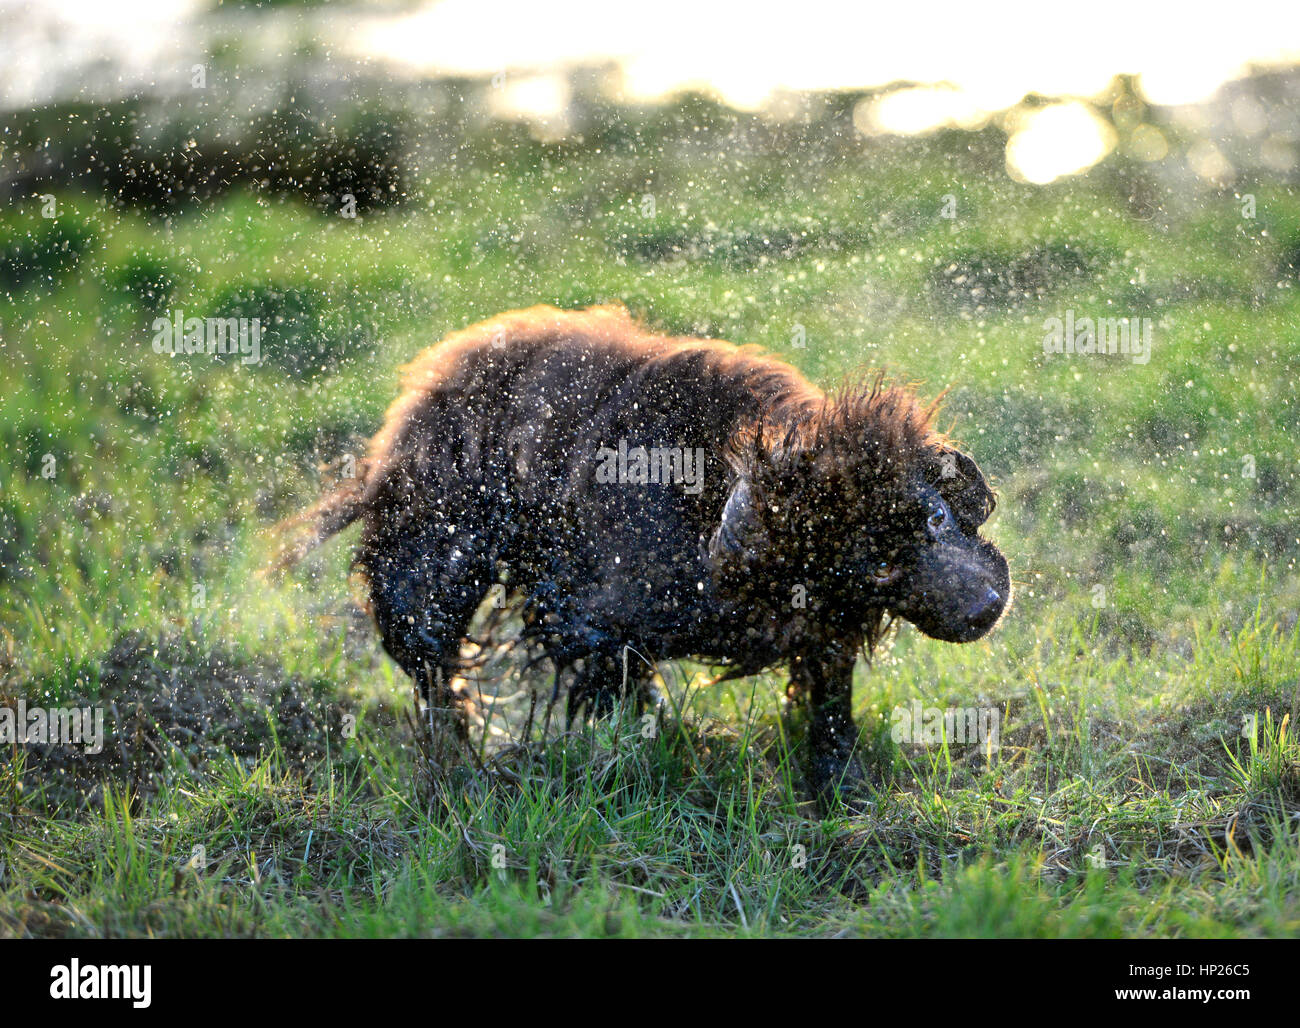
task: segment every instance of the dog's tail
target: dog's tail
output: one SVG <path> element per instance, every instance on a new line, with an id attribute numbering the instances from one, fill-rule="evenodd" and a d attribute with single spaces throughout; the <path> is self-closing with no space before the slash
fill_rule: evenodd
<path id="1" fill-rule="evenodd" d="M 356 462 L 355 474 L 344 479 L 338 487 L 324 496 L 313 506 L 276 524 L 271 530 L 280 540 L 279 548 L 264 572 L 274 577 L 291 568 L 310 552 L 327 539 L 341 531 L 362 516 L 368 504 L 367 486 L 372 468 L 370 462 L 364 459 Z"/>

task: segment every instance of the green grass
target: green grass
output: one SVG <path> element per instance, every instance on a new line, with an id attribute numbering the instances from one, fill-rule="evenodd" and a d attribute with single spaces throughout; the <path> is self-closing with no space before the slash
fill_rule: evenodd
<path id="1" fill-rule="evenodd" d="M 94 769 L 15 746 L 0 765 L 0 935 L 809 935 L 1148 936 L 1295 935 L 1300 929 L 1300 596 L 1297 457 L 1300 297 L 1277 263 L 1300 228 L 1300 197 L 1284 185 L 1257 183 L 1259 220 L 1243 221 L 1233 195 L 1203 190 L 1190 205 L 1172 196 L 1158 224 L 1130 218 L 1105 169 L 1043 189 L 1010 184 L 980 151 L 924 142 L 852 156 L 692 146 L 665 128 L 661 149 L 553 150 L 540 159 L 482 157 L 431 174 L 405 205 L 349 220 L 241 192 L 172 219 L 150 219 L 85 196 L 61 195 L 55 230 L 33 201 L 0 214 L 5 299 L 0 323 L 0 703 L 108 702 L 140 730 Z M 949 647 L 905 629 L 857 683 L 856 709 L 883 785 L 867 812 L 822 819 L 808 802 L 778 712 L 779 676 L 701 689 L 688 668 L 663 670 L 672 704 L 650 739 L 631 721 L 488 756 L 489 771 L 435 774 L 406 715 L 410 692 L 353 606 L 346 541 L 327 548 L 287 583 L 260 580 L 270 525 L 316 495 L 320 465 L 358 451 L 394 392 L 397 367 L 448 331 L 514 306 L 622 301 L 657 328 L 759 342 L 828 385 L 861 365 L 882 366 L 932 394 L 951 385 L 945 418 L 999 486 L 1000 506 L 989 528 L 1011 560 L 1017 602 L 993 637 Z M 258 368 L 155 355 L 149 323 L 159 312 L 216 313 L 254 303 L 283 317 L 267 363 Z M 1151 363 L 1044 356 L 1042 321 L 1066 312 L 1155 319 Z M 1002 719 L 998 750 L 892 742 L 889 712 L 916 699 L 928 707 L 992 707 Z M 131 715 L 170 681 L 209 729 L 166 743 L 166 705 Z M 954 288 L 952 266 L 990 285 L 979 299 Z M 1035 279 L 1028 299 L 999 293 L 1006 274 Z M 1055 274 L 1063 246 L 1083 256 L 1078 274 Z M 937 216 L 947 193 L 959 196 L 957 220 Z M 355 738 L 339 733 L 343 715 L 359 718 Z"/>

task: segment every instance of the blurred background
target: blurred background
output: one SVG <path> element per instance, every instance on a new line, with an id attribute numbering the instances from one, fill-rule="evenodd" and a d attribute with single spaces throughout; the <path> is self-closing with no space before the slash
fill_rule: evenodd
<path id="1" fill-rule="evenodd" d="M 1173 150 L 1175 167 L 1202 181 L 1225 182 L 1260 169 L 1279 175 L 1295 168 L 1294 65 L 1300 40 L 1300 14 L 1282 4 L 1255 0 L 1216 16 L 1110 1 L 1090 5 L 1085 17 L 1062 21 L 1032 3 L 1008 2 L 976 18 L 965 4 L 947 3 L 874 12 L 826 0 L 739 17 L 733 5 L 667 0 L 650 15 L 614 14 L 594 0 L 531 4 L 506 0 L 371 4 L 141 0 L 114 7 L 74 0 L 36 5 L 5 0 L 0 9 L 6 49 L 0 92 L 8 111 L 43 109 L 66 126 L 93 105 L 101 127 L 117 124 L 117 143 L 130 122 L 136 163 L 185 143 L 189 178 L 169 160 L 135 186 L 191 194 L 205 180 L 238 172 L 240 151 L 259 150 L 270 161 L 268 123 L 279 117 L 284 149 L 303 149 L 309 128 L 343 145 L 366 142 L 353 161 L 387 158 L 418 179 L 418 156 L 436 160 L 444 147 L 487 118 L 523 124 L 540 141 L 582 140 L 601 129 L 610 105 L 644 110 L 689 92 L 780 124 L 821 122 L 849 146 L 882 137 L 995 127 L 1008 140 L 1006 170 L 1016 181 L 1041 183 L 1088 169 L 1114 152 L 1162 168 Z M 45 140 L 44 167 L 12 168 L 6 184 L 15 189 L 61 162 L 64 176 L 87 171 L 67 159 L 94 139 Z M 852 134 L 834 112 L 852 111 Z M 99 139 L 103 159 L 112 140 Z"/>

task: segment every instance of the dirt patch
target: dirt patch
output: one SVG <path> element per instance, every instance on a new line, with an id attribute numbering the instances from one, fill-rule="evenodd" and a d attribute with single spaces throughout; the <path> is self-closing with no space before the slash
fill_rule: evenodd
<path id="1" fill-rule="evenodd" d="M 53 802 L 97 803 L 105 781 L 123 787 L 136 799 L 156 791 L 169 774 L 197 769 L 228 754 L 250 761 L 276 751 L 287 768 L 305 768 L 324 758 L 331 747 L 339 752 L 344 715 L 356 712 L 334 695 L 330 684 L 286 675 L 278 668 L 220 652 L 201 652 L 196 643 L 173 638 L 155 639 L 135 632 L 120 639 L 101 662 L 99 695 L 66 697 L 59 706 L 103 708 L 103 747 L 93 754 L 86 745 L 31 743 L 18 750 L 23 759 L 22 786 L 30 798 L 40 795 Z M 0 702 L 13 707 L 17 699 L 0 696 Z"/>

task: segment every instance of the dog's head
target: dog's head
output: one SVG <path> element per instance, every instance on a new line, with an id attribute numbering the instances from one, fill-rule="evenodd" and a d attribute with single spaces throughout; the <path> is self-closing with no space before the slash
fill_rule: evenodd
<path id="1" fill-rule="evenodd" d="M 878 638 L 887 615 L 908 619 L 927 635 L 944 641 L 969 642 L 986 634 L 1002 615 L 1011 594 L 1006 558 L 977 531 L 994 510 L 996 498 L 975 462 L 929 428 L 935 407 L 922 407 L 908 390 L 883 387 L 878 379 L 872 387 L 834 399 L 815 415 L 776 436 L 758 428 L 737 446 L 732 462 L 736 474 L 710 547 L 717 568 L 733 586 L 769 596 L 776 605 L 800 584 L 823 615 L 843 615 L 865 626 L 869 643 Z"/>
<path id="2" fill-rule="evenodd" d="M 1010 597 L 1009 567 L 1001 551 L 977 532 L 995 508 L 995 496 L 972 458 L 950 447 L 936 446 L 925 460 L 896 509 L 897 519 L 889 518 L 882 528 L 864 569 L 870 579 L 873 601 L 916 625 L 924 634 L 948 642 L 969 642 L 984 636 L 1000 618 Z"/>

